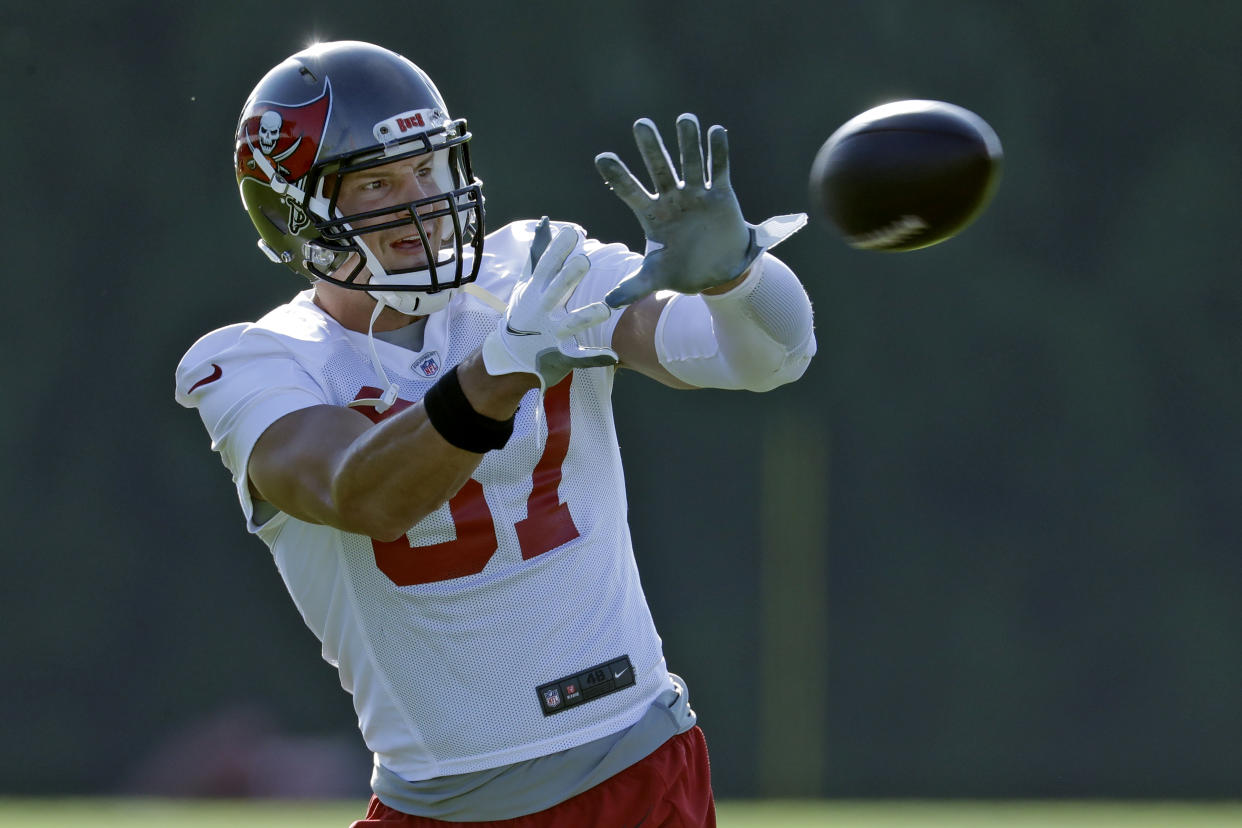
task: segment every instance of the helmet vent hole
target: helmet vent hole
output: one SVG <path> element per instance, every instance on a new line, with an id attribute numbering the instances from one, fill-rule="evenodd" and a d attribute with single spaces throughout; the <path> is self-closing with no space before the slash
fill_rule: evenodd
<path id="1" fill-rule="evenodd" d="M 260 207 L 260 213 L 282 234 L 289 234 L 289 227 L 283 216 L 265 205 Z"/>

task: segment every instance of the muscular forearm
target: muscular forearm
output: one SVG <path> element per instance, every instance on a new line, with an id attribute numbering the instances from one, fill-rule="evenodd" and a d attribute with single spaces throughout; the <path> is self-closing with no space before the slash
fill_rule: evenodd
<path id="1" fill-rule="evenodd" d="M 319 405 L 293 411 L 267 427 L 250 452 L 247 469 L 252 495 L 296 518 L 384 540 L 394 540 L 449 499 L 463 486 L 485 454 L 454 447 L 433 426 L 421 401 L 375 423 L 356 409 L 332 405 Z M 538 382 L 532 374 L 519 374 L 491 377 L 485 374 L 477 352 L 458 366 L 458 377 L 470 406 L 487 417 L 504 420 L 514 413 L 523 395 Z"/>
<path id="2" fill-rule="evenodd" d="M 366 528 L 366 533 L 383 541 L 398 538 L 413 525 L 447 501 L 463 486 L 485 455 L 455 447 L 438 432 L 429 419 L 422 401 L 360 434 L 344 452 L 332 478 L 332 499 L 343 523 Z M 538 383 L 533 375 L 519 373 L 495 377 L 487 374 L 477 353 L 458 366 L 458 377 L 463 391 L 476 412 L 497 420 L 509 419 L 516 411 L 523 395 Z"/>

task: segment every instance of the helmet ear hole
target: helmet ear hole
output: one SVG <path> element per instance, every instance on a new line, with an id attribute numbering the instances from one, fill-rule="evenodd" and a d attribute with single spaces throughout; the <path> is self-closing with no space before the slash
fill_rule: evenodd
<path id="1" fill-rule="evenodd" d="M 260 207 L 260 212 L 262 215 L 280 234 L 285 235 L 289 234 L 288 224 L 280 214 L 269 206 L 265 205 Z"/>

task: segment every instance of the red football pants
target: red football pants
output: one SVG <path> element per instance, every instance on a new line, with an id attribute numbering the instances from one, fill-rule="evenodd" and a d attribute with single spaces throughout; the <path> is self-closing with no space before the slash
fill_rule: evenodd
<path id="1" fill-rule="evenodd" d="M 649 756 L 591 789 L 543 811 L 509 819 L 484 822 L 450 822 L 405 814 L 388 807 L 372 796 L 366 818 L 352 823 L 351 828 L 444 828 L 448 826 L 466 826 L 504 828 L 627 828 L 640 825 L 644 828 L 713 828 L 716 824 L 706 743 L 702 731 L 697 726 L 670 739 Z"/>

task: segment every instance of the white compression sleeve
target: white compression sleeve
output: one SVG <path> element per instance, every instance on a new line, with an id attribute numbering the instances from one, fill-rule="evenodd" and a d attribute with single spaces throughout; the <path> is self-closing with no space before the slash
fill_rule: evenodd
<path id="1" fill-rule="evenodd" d="M 660 363 L 676 378 L 697 387 L 766 391 L 800 378 L 816 351 L 811 303 L 795 274 L 783 262 L 766 253 L 755 261 L 745 281 L 723 295 L 675 295 L 664 307 L 655 332 L 655 344 Z"/>

